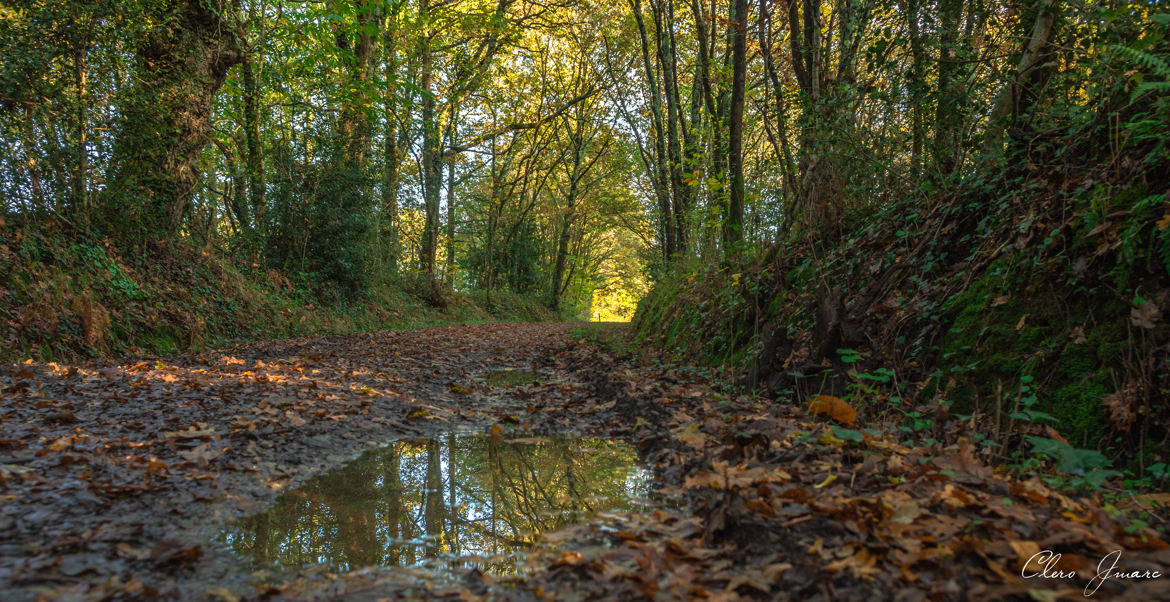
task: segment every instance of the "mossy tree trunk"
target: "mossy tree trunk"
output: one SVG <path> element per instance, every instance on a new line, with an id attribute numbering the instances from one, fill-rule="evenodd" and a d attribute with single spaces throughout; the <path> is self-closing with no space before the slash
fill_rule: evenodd
<path id="1" fill-rule="evenodd" d="M 169 3 L 154 16 L 155 27 L 145 36 L 136 53 L 135 86 L 125 95 L 121 107 L 122 121 L 115 145 L 115 167 L 103 199 L 106 221 L 127 236 L 139 240 L 165 240 L 177 233 L 199 179 L 199 159 L 209 138 L 212 99 L 223 83 L 230 68 L 243 59 L 241 39 L 236 20 L 226 17 L 233 6 L 226 0 L 184 0 Z"/>
<path id="2" fill-rule="evenodd" d="M 729 182 L 730 187 L 727 207 L 723 225 L 723 243 L 725 253 L 731 253 L 742 239 L 742 233 L 745 198 L 745 188 L 743 170 L 743 138 L 747 56 L 746 45 L 748 25 L 746 0 L 734 0 L 731 4 L 731 27 L 734 31 L 732 41 L 732 55 L 733 77 L 728 120 L 728 158 Z"/>

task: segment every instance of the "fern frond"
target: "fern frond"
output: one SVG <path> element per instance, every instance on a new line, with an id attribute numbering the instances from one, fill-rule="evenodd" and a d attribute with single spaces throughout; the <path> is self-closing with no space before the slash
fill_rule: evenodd
<path id="1" fill-rule="evenodd" d="M 1111 45 L 1107 48 L 1140 67 L 1164 79 L 1170 79 L 1170 62 L 1163 57 L 1125 46 L 1117 45 Z"/>
<path id="2" fill-rule="evenodd" d="M 1170 81 L 1157 81 L 1155 82 L 1143 82 L 1136 87 L 1132 93 L 1130 102 L 1132 102 L 1141 96 L 1149 92 L 1153 92 L 1157 95 L 1165 95 L 1170 94 Z"/>

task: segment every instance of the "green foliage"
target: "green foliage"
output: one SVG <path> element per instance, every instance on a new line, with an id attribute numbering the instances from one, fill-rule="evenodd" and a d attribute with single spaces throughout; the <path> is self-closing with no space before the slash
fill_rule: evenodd
<path id="1" fill-rule="evenodd" d="M 1042 437 L 1026 436 L 1027 441 L 1032 445 L 1033 452 L 1043 458 L 1055 460 L 1057 470 L 1076 477 L 1072 485 L 1085 485 L 1099 490 L 1107 478 L 1123 475 L 1119 472 L 1110 469 L 1110 463 L 1104 455 L 1094 450 L 1075 448 L 1064 442 Z"/>
<path id="2" fill-rule="evenodd" d="M 12 334 L 0 344 L 0 358 L 7 360 L 34 359 L 57 362 L 80 356 L 115 354 L 170 354 L 222 345 L 248 339 L 421 327 L 444 323 L 498 320 L 543 321 L 555 317 L 538 302 L 506 293 L 495 293 L 488 308 L 481 293 L 455 297 L 445 310 L 437 310 L 411 292 L 419 289 L 402 283 L 377 285 L 364 300 L 320 306 L 313 303 L 313 292 L 296 290 L 274 270 L 262 270 L 202 254 L 183 243 L 155 256 L 129 258 L 112 245 L 99 244 L 82 236 L 62 236 L 60 232 L 0 227 L 1 240 L 21 242 L 16 253 L 0 243 L 0 327 Z"/>
<path id="3" fill-rule="evenodd" d="M 831 425 L 832 432 L 838 438 L 846 441 L 850 441 L 860 443 L 864 441 L 864 435 L 862 432 Z"/>
<path id="4" fill-rule="evenodd" d="M 976 170 L 957 174 L 955 179 L 924 178 L 910 191 L 844 218 L 841 237 L 829 248 L 797 233 L 752 256 L 707 269 L 682 268 L 660 282 L 641 306 L 635 324 L 641 340 L 662 344 L 685 357 L 717 365 L 741 381 L 761 371 L 780 384 L 774 394 L 785 400 L 797 390 L 780 366 L 800 366 L 817 345 L 814 332 L 820 305 L 834 285 L 844 289 L 844 336 L 855 336 L 821 359 L 815 384 L 847 398 L 867 419 L 889 421 L 909 438 L 930 440 L 973 424 L 981 437 L 1000 436 L 991 449 L 1021 455 L 1019 432 L 1031 437 L 1053 427 L 1078 447 L 1044 449 L 1048 455 L 1079 471 L 1077 484 L 1097 487 L 1114 473 L 1083 448 L 1103 450 L 1134 471 L 1162 460 L 1143 437 L 1162 438 L 1170 428 L 1170 416 L 1157 404 L 1142 406 L 1140 401 L 1166 394 L 1170 377 L 1160 365 L 1168 327 L 1132 318 L 1163 303 L 1170 288 L 1170 241 L 1165 196 L 1170 170 L 1170 103 L 1161 87 L 1143 84 L 1166 79 L 1167 49 L 1159 18 L 1149 29 L 1124 10 L 1097 30 L 1073 30 L 1098 49 L 1058 74 L 1002 150 L 985 157 Z M 767 257 L 775 269 L 757 290 L 769 291 L 762 304 L 728 275 L 749 273 L 757 257 Z M 766 356 L 769 331 L 787 334 L 776 356 Z"/>
<path id="5" fill-rule="evenodd" d="M 131 279 L 104 249 L 94 245 L 83 243 L 75 243 L 70 246 L 70 252 L 82 261 L 83 268 L 93 273 L 101 280 L 105 280 L 113 291 L 126 299 L 133 300 L 144 298 L 146 294 L 135 281 Z"/>

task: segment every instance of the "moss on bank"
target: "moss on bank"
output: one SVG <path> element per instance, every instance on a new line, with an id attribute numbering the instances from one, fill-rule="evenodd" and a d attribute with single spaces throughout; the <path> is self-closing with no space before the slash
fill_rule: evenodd
<path id="1" fill-rule="evenodd" d="M 0 359 L 53 361 L 82 356 L 133 354 L 172 354 L 245 340 L 421 327 L 435 324 L 500 320 L 544 321 L 557 316 L 538 302 L 502 292 L 445 295 L 442 308 L 411 291 L 430 290 L 407 278 L 387 279 L 361 301 L 322 305 L 315 294 L 272 270 L 232 261 L 212 252 L 205 252 L 185 244 L 147 253 L 125 254 L 107 242 L 80 236 L 65 238 L 58 229 L 0 224 L 0 329 L 4 333 Z"/>
<path id="2" fill-rule="evenodd" d="M 843 229 L 847 234 L 830 246 L 795 237 L 712 266 L 682 266 L 662 278 L 639 307 L 633 330 L 634 342 L 686 361 L 709 365 L 743 385 L 767 389 L 779 399 L 799 399 L 821 392 L 849 396 L 867 419 L 907 417 L 907 422 L 930 420 L 937 434 L 948 428 L 1009 437 L 1052 427 L 1076 446 L 1110 450 L 1114 459 L 1134 468 L 1164 461 L 1170 428 L 1170 326 L 1161 316 L 1170 314 L 1170 203 L 1164 193 L 1170 183 L 1170 156 L 1159 147 L 1132 148 L 1128 171 L 1090 164 L 1049 171 L 1025 169 L 1010 161 L 930 196 L 914 194 L 887 205 L 854 213 Z M 1056 163 L 1032 149 L 1036 164 Z"/>

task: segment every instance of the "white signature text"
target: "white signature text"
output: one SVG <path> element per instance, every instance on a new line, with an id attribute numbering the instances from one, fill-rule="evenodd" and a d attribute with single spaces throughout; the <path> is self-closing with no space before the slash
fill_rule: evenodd
<path id="1" fill-rule="evenodd" d="M 1118 566 L 1122 555 L 1122 550 L 1116 550 L 1104 556 L 1098 564 L 1096 573 L 1089 581 L 1084 590 L 1084 596 L 1089 597 L 1095 594 L 1105 582 L 1111 579 L 1154 579 L 1163 577 L 1162 572 L 1155 570 L 1128 570 Z M 1058 566 L 1062 555 L 1049 550 L 1042 550 L 1031 557 L 1021 570 L 1021 576 L 1026 579 L 1038 577 L 1048 579 L 1071 579 L 1077 576 L 1076 571 L 1062 570 Z"/>

